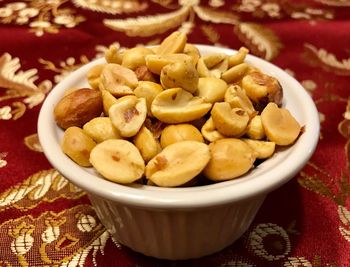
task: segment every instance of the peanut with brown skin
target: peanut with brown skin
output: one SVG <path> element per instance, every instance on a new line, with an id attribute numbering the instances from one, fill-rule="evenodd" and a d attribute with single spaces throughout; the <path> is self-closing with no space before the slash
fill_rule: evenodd
<path id="1" fill-rule="evenodd" d="M 100 116 L 103 110 L 102 99 L 102 95 L 100 91 L 84 88 L 82 88 L 71 93 L 62 98 L 54 108 L 54 115 L 56 123 L 62 128 L 66 129 L 73 126 L 81 127 L 87 122 L 96 117 Z"/>

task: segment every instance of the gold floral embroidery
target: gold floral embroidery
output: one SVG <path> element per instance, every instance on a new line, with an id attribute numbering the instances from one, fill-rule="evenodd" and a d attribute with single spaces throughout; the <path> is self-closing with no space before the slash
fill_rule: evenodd
<path id="1" fill-rule="evenodd" d="M 26 178 L 23 182 L 12 187 L 0 194 L 0 211 L 12 207 L 21 210 L 26 210 L 34 208 L 43 201 L 46 202 L 52 202 L 59 198 L 72 199 L 77 199 L 86 194 L 79 188 L 70 183 L 54 169 L 51 169 L 46 171 L 40 171 Z"/>
<path id="2" fill-rule="evenodd" d="M 220 23 L 236 25 L 239 20 L 239 16 L 230 12 L 220 11 L 210 7 L 201 6 L 199 0 L 179 0 L 180 7 L 178 10 L 168 13 L 149 16 L 142 16 L 134 18 L 120 19 L 105 19 L 103 22 L 106 26 L 114 30 L 124 32 L 129 36 L 138 36 L 145 37 L 166 32 L 177 27 L 181 27 L 180 30 L 190 33 L 193 27 L 195 15 L 202 20 L 213 23 Z"/>
<path id="3" fill-rule="evenodd" d="M 218 43 L 220 39 L 220 35 L 219 34 L 215 29 L 215 28 L 210 25 L 205 25 L 201 26 L 201 28 L 202 31 L 210 42 L 214 44 L 216 44 Z"/>
<path id="4" fill-rule="evenodd" d="M 76 62 L 76 59 L 72 57 L 68 57 L 65 61 L 61 61 L 57 67 L 53 62 L 40 58 L 39 61 L 42 65 L 43 64 L 45 69 L 50 70 L 58 74 L 54 76 L 54 80 L 56 84 L 57 83 L 61 81 L 65 77 L 73 71 L 77 69 L 83 65 L 88 63 L 89 59 L 84 55 L 83 54 L 80 58 L 80 62 Z"/>
<path id="5" fill-rule="evenodd" d="M 181 25 L 185 21 L 188 16 L 190 12 L 190 8 L 187 6 L 185 6 L 180 9 L 173 12 L 158 15 L 148 16 L 143 16 L 135 18 L 119 19 L 105 19 L 102 23 L 113 30 L 125 32 L 129 36 L 140 36 L 144 37 L 162 33 L 168 30 L 172 29 Z"/>
<path id="6" fill-rule="evenodd" d="M 10 120 L 12 117 L 12 112 L 11 114 L 12 109 L 11 107 L 7 105 L 8 106 L 5 106 L 1 108 L 0 109 L 0 120 Z"/>
<path id="7" fill-rule="evenodd" d="M 339 226 L 339 230 L 346 240 L 350 242 L 350 213 L 345 206 L 346 202 L 350 195 L 350 189 L 349 176 L 343 173 L 341 177 L 337 179 L 332 178 L 330 174 L 313 163 L 309 162 L 307 166 L 312 168 L 311 171 L 316 173 L 312 175 L 308 174 L 304 171 L 300 173 L 300 177 L 298 179 L 299 184 L 305 188 L 311 191 L 329 199 L 335 202 L 337 208 L 339 219 L 343 224 Z M 335 182 L 337 185 L 333 186 Z"/>
<path id="8" fill-rule="evenodd" d="M 24 144 L 31 150 L 37 152 L 43 152 L 43 150 L 40 144 L 38 137 L 38 136 L 36 133 L 25 137 L 24 140 Z"/>
<path id="9" fill-rule="evenodd" d="M 7 152 L 0 152 L 0 168 L 2 168 L 6 166 L 7 165 L 7 161 L 5 159 L 8 154 Z"/>
<path id="10" fill-rule="evenodd" d="M 18 218 L 14 220 L 8 220 L 0 225 L 0 240 L 1 244 L 8 244 L 8 246 L 3 246 L 0 261 L 8 266 L 13 263 L 16 266 L 29 266 L 29 258 L 30 260 L 30 266 L 83 266 L 88 255 L 92 252 L 93 263 L 96 267 L 96 257 L 99 250 L 102 254 L 107 241 L 111 237 L 99 221 L 94 211 L 90 205 L 79 205 L 69 209 L 65 210 L 59 213 L 49 211 L 42 213 L 39 217 L 35 218 L 31 215 Z M 82 217 L 88 217 L 91 222 L 83 222 L 87 224 L 94 222 L 87 231 L 81 231 L 79 227 Z"/>
<path id="11" fill-rule="evenodd" d="M 40 0 L 34 0 L 27 2 L 16 2 L 7 4 L 0 8 L 0 22 L 5 24 L 12 23 L 21 25 L 24 24 L 28 24 L 31 29 L 30 31 L 35 33 L 36 36 L 41 37 L 45 32 L 52 33 L 57 33 L 61 27 L 70 28 L 74 27 L 86 19 L 79 15 L 75 16 L 72 10 L 68 8 L 62 8 L 60 7 L 69 0 L 54 0 L 50 1 Z"/>
<path id="12" fill-rule="evenodd" d="M 350 0 L 314 0 L 317 2 L 327 5 L 332 6 L 345 7 L 349 7 L 350 5 Z"/>
<path id="13" fill-rule="evenodd" d="M 115 15 L 116 14 L 128 13 L 139 12 L 144 10 L 147 9 L 148 5 L 147 3 L 136 1 L 138 0 L 73 0 L 73 2 L 76 6 L 80 7 L 94 11 L 107 13 Z"/>
<path id="14" fill-rule="evenodd" d="M 0 88 L 4 88 L 6 90 L 4 95 L 0 96 L 0 102 L 5 100 L 12 99 L 23 98 L 22 102 L 17 101 L 11 104 L 13 106 L 5 106 L 0 109 L 0 119 L 18 119 L 24 115 L 27 106 L 31 109 L 43 101 L 47 92 L 51 90 L 52 84 L 49 80 L 45 80 L 36 85 L 35 82 L 39 77 L 37 75 L 37 69 L 30 69 L 25 71 L 19 70 L 21 66 L 19 58 L 13 58 L 9 53 L 4 53 L 0 58 Z"/>
<path id="15" fill-rule="evenodd" d="M 242 0 L 238 3 L 233 5 L 232 9 L 237 12 L 241 12 L 250 14 L 254 17 L 262 18 L 267 17 L 274 19 L 279 19 L 285 17 L 289 17 L 295 19 L 305 19 L 309 20 L 314 19 L 333 19 L 334 15 L 332 10 L 311 7 L 305 4 L 297 3 L 290 1 L 276 1 L 254 0 Z M 325 1 L 323 0 L 316 0 L 319 1 Z"/>
<path id="16" fill-rule="evenodd" d="M 214 8 L 220 7 L 225 5 L 225 1 L 223 0 L 209 0 L 209 3 L 208 4 L 212 7 L 216 7 Z"/>
<path id="17" fill-rule="evenodd" d="M 304 43 L 305 52 L 304 56 L 305 58 L 305 62 L 311 65 L 312 66 L 319 66 L 323 69 L 330 72 L 337 74 L 337 75 L 348 76 L 350 75 L 350 58 L 344 59 L 343 58 L 340 62 L 334 54 L 328 52 L 324 49 L 322 48 L 318 49 L 314 46 L 310 44 L 306 43 L 305 45 Z"/>
<path id="18" fill-rule="evenodd" d="M 266 59 L 267 60 L 271 60 L 277 56 L 283 46 L 277 35 L 270 29 L 266 28 L 262 25 L 254 23 L 241 23 L 236 26 L 234 30 L 238 37 L 249 49 L 251 51 L 255 54 Z"/>
<path id="19" fill-rule="evenodd" d="M 231 12 L 219 11 L 210 8 L 198 6 L 194 6 L 193 8 L 195 12 L 200 19 L 204 21 L 215 23 L 219 23 L 230 24 L 234 25 L 238 23 L 239 17 Z"/>

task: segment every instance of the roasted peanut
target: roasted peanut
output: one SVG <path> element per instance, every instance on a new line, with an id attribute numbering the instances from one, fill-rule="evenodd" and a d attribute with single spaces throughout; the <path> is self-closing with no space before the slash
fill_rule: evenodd
<path id="1" fill-rule="evenodd" d="M 207 141 L 212 142 L 216 141 L 220 139 L 227 138 L 217 130 L 212 119 L 212 117 L 210 117 L 205 123 L 201 129 L 201 132 L 203 136 Z"/>
<path id="2" fill-rule="evenodd" d="M 113 126 L 111 121 L 110 118 L 106 117 L 98 117 L 93 119 L 86 123 L 83 127 L 84 132 L 89 136 L 97 143 L 110 139 L 119 139 L 120 137 L 119 133 L 118 132 Z"/>
<path id="3" fill-rule="evenodd" d="M 211 107 L 211 103 L 205 103 L 203 99 L 198 97 L 195 97 L 190 93 L 180 88 L 172 88 L 164 91 L 156 96 L 152 103 L 151 108 L 152 114 L 158 119 L 163 122 L 168 123 L 178 123 L 189 122 L 197 119 L 205 115 L 209 111 Z"/>
<path id="4" fill-rule="evenodd" d="M 113 126 L 117 129 L 121 136 L 126 137 L 131 137 L 137 134 L 144 122 L 146 118 L 147 112 L 146 100 L 143 98 L 125 96 L 123 99 L 118 99 L 118 102 L 112 106 L 109 110 L 109 116 L 111 119 Z"/>
<path id="5" fill-rule="evenodd" d="M 227 82 L 227 83 L 231 83 L 236 82 L 241 79 L 242 79 L 249 69 L 249 65 L 246 63 L 241 63 L 241 64 L 234 66 L 229 69 L 222 74 L 221 78 Z"/>
<path id="6" fill-rule="evenodd" d="M 106 90 L 102 90 L 102 95 L 103 107 L 103 111 L 106 116 L 110 115 L 109 114 L 109 108 L 114 104 L 118 101 L 117 100 L 110 92 Z"/>
<path id="7" fill-rule="evenodd" d="M 232 85 L 230 86 L 229 86 L 225 93 L 225 98 L 224 96 L 225 102 L 226 102 L 230 104 L 231 108 L 240 108 L 244 110 L 248 113 L 249 117 L 251 118 L 255 116 L 257 112 L 256 112 L 252 103 L 248 96 L 247 96 L 245 92 L 240 86 L 236 85 Z"/>
<path id="8" fill-rule="evenodd" d="M 278 80 L 272 77 L 257 71 L 255 71 L 246 75 L 242 80 L 242 86 L 248 96 L 254 103 L 258 105 L 259 109 L 261 110 L 270 102 L 275 102 L 279 107 L 282 103 L 283 93 L 282 88 Z"/>
<path id="9" fill-rule="evenodd" d="M 115 45 L 110 45 L 108 49 L 105 52 L 105 58 L 107 63 L 121 64 L 122 62 L 123 56 L 123 52 L 120 48 Z"/>
<path id="10" fill-rule="evenodd" d="M 153 116 L 151 112 L 151 105 L 155 97 L 163 91 L 163 90 L 162 86 L 156 83 L 148 81 L 140 81 L 134 91 L 135 95 L 136 96 L 140 98 L 142 97 L 146 99 L 147 109 L 147 115 L 151 117 Z"/>
<path id="11" fill-rule="evenodd" d="M 176 54 L 156 55 L 149 55 L 145 57 L 146 63 L 147 68 L 153 73 L 159 75 L 161 74 L 161 71 L 163 67 L 169 64 L 177 62 L 192 62 L 192 58 L 188 55 L 179 53 L 180 54 Z"/>
<path id="12" fill-rule="evenodd" d="M 99 89 L 100 76 L 104 68 L 107 64 L 99 64 L 94 66 L 88 71 L 87 75 L 87 79 L 89 84 L 92 88 L 96 90 Z"/>
<path id="13" fill-rule="evenodd" d="M 174 32 L 164 39 L 160 45 L 157 50 L 157 54 L 162 55 L 167 54 L 182 53 L 186 44 L 187 40 L 187 37 L 185 33 L 176 31 L 177 32 Z"/>
<path id="14" fill-rule="evenodd" d="M 209 145 L 210 155 L 211 159 L 205 168 L 203 172 L 206 177 L 211 180 L 216 181 L 221 181 L 233 179 L 242 175 L 248 172 L 253 166 L 256 156 L 255 152 L 251 149 L 249 145 L 242 141 L 238 139 L 232 138 L 227 138 L 225 139 L 221 139 L 210 144 Z"/>
<path id="15" fill-rule="evenodd" d="M 56 123 L 62 128 L 66 129 L 72 126 L 76 126 L 80 127 L 93 118 L 99 116 L 102 112 L 102 99 L 101 92 L 96 90 L 88 89 L 83 88 L 75 91 L 67 95 L 60 100 L 57 104 L 54 109 L 54 115 Z"/>
<path id="16" fill-rule="evenodd" d="M 155 53 L 150 49 L 145 47 L 133 47 L 135 48 L 128 49 L 124 51 L 121 65 L 134 71 L 137 67 L 142 66 L 146 64 L 145 57 L 145 56 L 150 55 Z"/>
<path id="17" fill-rule="evenodd" d="M 249 145 L 256 153 L 256 158 L 260 159 L 264 159 L 268 158 L 272 156 L 275 150 L 275 143 L 273 142 L 257 140 L 247 139 L 242 139 L 242 141 L 243 141 Z"/>
<path id="18" fill-rule="evenodd" d="M 255 115 L 250 121 L 247 127 L 246 135 L 250 138 L 255 140 L 259 140 L 265 138 L 265 131 L 262 124 L 261 117 L 260 115 Z"/>
<path id="19" fill-rule="evenodd" d="M 81 166 L 86 167 L 91 166 L 89 159 L 91 150 L 95 147 L 96 143 L 87 135 L 84 132 L 81 128 L 73 126 L 65 130 L 62 141 L 61 147 L 63 152 L 71 158 L 75 162 Z"/>
<path id="20" fill-rule="evenodd" d="M 134 138 L 133 142 L 140 152 L 145 162 L 147 162 L 155 156 L 161 151 L 161 147 L 158 140 L 156 139 L 151 131 L 144 126 L 141 129 Z"/>
<path id="21" fill-rule="evenodd" d="M 176 125 L 170 125 L 164 128 L 162 132 L 160 141 L 161 143 L 162 148 L 164 148 L 167 146 L 177 142 L 188 140 L 196 141 L 204 143 L 203 137 L 197 128 L 190 124 L 178 124 Z"/>
<path id="22" fill-rule="evenodd" d="M 242 109 L 238 108 L 231 109 L 229 104 L 225 102 L 219 102 L 215 103 L 211 112 L 212 118 L 215 126 L 218 131 L 224 135 L 231 137 L 239 137 L 244 134 L 247 127 L 249 121 L 249 117 L 246 111 Z"/>
<path id="23" fill-rule="evenodd" d="M 230 68 L 234 66 L 238 65 L 244 62 L 246 56 L 249 52 L 249 50 L 247 48 L 243 47 L 241 47 L 236 54 L 230 56 L 228 61 L 229 65 Z"/>
<path id="24" fill-rule="evenodd" d="M 226 82 L 220 79 L 213 77 L 202 77 L 204 78 L 199 78 L 198 83 L 198 89 L 196 93 L 196 95 L 204 99 L 206 102 L 211 103 L 219 102 L 224 100 L 225 93 L 227 89 L 227 85 L 228 86 Z"/>
<path id="25" fill-rule="evenodd" d="M 141 178 L 144 172 L 145 164 L 143 159 L 138 149 L 130 142 L 125 140 L 119 139 L 110 139 L 98 144 L 91 152 L 90 157 L 90 161 L 94 168 L 105 178 L 114 182 L 125 184 L 131 183 Z"/>
<path id="26" fill-rule="evenodd" d="M 198 82 L 198 74 L 194 66 L 191 62 L 175 62 L 164 66 L 161 72 L 160 80 L 163 87 L 167 89 L 172 88 L 179 87 L 193 94 L 197 90 Z"/>
<path id="27" fill-rule="evenodd" d="M 148 162 L 145 171 L 146 177 L 158 186 L 169 187 L 179 186 L 188 182 L 197 176 L 207 164 L 210 158 L 209 150 L 207 145 L 203 143 L 195 141 L 182 141 L 170 145 Z"/>
<path id="28" fill-rule="evenodd" d="M 113 95 L 118 97 L 133 94 L 133 89 L 137 86 L 138 82 L 136 75 L 133 71 L 118 64 L 107 64 L 104 68 L 101 74 L 99 86 L 100 90 L 107 90 Z"/>
<path id="29" fill-rule="evenodd" d="M 184 49 L 183 53 L 191 57 L 192 59 L 192 64 L 195 65 L 197 64 L 198 60 L 200 57 L 200 52 L 196 46 L 192 44 L 186 44 L 184 48 Z"/>
<path id="30" fill-rule="evenodd" d="M 283 108 L 279 108 L 275 103 L 269 103 L 264 109 L 261 114 L 262 125 L 263 125 L 266 135 L 270 141 L 274 142 L 278 145 L 284 146 L 289 145 L 295 142 L 295 141 L 299 135 L 301 130 L 301 126 L 288 110 Z"/>

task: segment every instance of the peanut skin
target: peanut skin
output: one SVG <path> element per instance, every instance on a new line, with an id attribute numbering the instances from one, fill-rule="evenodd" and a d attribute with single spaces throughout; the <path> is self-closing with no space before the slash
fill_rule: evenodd
<path id="1" fill-rule="evenodd" d="M 66 129 L 73 126 L 82 127 L 85 123 L 98 116 L 102 113 L 103 109 L 102 100 L 102 95 L 100 91 L 84 88 L 82 88 L 67 95 L 60 100 L 57 104 L 54 109 L 54 115 L 56 123 L 62 128 Z"/>

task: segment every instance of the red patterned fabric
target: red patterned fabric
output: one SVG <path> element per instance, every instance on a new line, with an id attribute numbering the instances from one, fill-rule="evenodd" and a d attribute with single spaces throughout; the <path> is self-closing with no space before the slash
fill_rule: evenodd
<path id="1" fill-rule="evenodd" d="M 0 0 L 0 251 L 0 266 L 195 266 L 350 266 L 350 214 L 349 207 L 350 101 L 349 95 L 350 69 L 350 0 L 315 0 L 311 1 L 259 0 L 226 1 L 172 0 L 50 0 L 14 1 Z M 169 33 L 178 28 L 188 33 L 189 42 L 231 47 L 235 50 L 244 45 L 254 54 L 268 60 L 284 69 L 296 78 L 312 96 L 320 113 L 321 123 L 321 135 L 316 152 L 304 169 L 286 185 L 270 193 L 250 228 L 237 242 L 220 252 L 202 259 L 179 262 L 170 262 L 149 258 L 134 252 L 112 240 L 109 234 L 100 223 L 85 194 L 52 169 L 41 150 L 36 134 L 38 113 L 45 96 L 64 76 L 91 60 L 102 55 L 110 44 L 115 43 L 123 47 L 130 47 L 139 44 L 156 44 Z M 135 18 L 146 15 L 143 21 L 153 22 L 151 27 L 130 18 Z M 167 24 L 160 14 L 167 14 L 173 18 Z"/>

